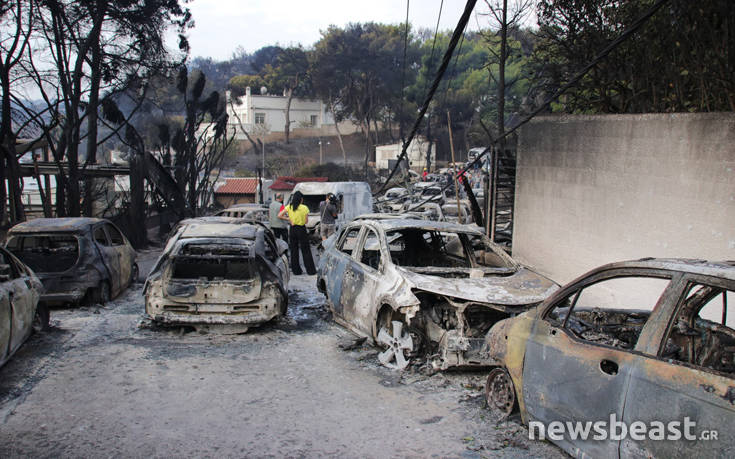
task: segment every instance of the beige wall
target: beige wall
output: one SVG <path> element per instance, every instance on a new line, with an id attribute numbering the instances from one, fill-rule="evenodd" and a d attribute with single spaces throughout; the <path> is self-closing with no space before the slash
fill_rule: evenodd
<path id="1" fill-rule="evenodd" d="M 735 113 L 715 114 L 670 114 L 540 117 L 522 128 L 519 141 L 513 248 L 513 256 L 559 282 L 566 282 L 590 269 L 608 262 L 645 257 L 680 257 L 719 260 L 735 260 Z"/>
<path id="2" fill-rule="evenodd" d="M 215 201 L 225 208 L 233 206 L 237 204 L 254 203 L 255 201 L 255 195 L 243 195 L 221 194 L 215 194 Z"/>

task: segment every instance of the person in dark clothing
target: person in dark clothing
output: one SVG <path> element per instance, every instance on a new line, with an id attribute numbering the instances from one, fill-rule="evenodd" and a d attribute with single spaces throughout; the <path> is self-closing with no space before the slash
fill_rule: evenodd
<path id="1" fill-rule="evenodd" d="M 297 191 L 291 196 L 291 203 L 287 206 L 279 213 L 278 217 L 283 220 L 288 220 L 291 225 L 289 233 L 289 244 L 291 259 L 291 270 L 296 275 L 302 274 L 299 258 L 299 250 L 300 248 L 307 274 L 312 275 L 317 274 L 312 256 L 306 228 L 309 210 L 307 206 L 303 204 L 303 195 Z"/>
<path id="2" fill-rule="evenodd" d="M 328 193 L 324 201 L 320 203 L 319 207 L 320 217 L 319 230 L 322 241 L 324 241 L 333 234 L 334 234 L 336 221 L 338 214 L 337 200 L 334 194 Z"/>
<path id="3" fill-rule="evenodd" d="M 287 223 L 278 217 L 279 213 L 284 209 L 283 200 L 283 195 L 280 193 L 276 193 L 273 201 L 269 206 L 269 221 L 271 229 L 276 237 L 283 239 L 286 242 L 288 242 L 288 236 Z"/>

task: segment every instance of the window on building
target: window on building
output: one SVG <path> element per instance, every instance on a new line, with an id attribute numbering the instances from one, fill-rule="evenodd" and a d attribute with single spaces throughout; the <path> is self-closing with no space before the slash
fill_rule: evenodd
<path id="1" fill-rule="evenodd" d="M 317 115 L 311 115 L 310 118 L 310 122 L 311 126 L 315 126 L 317 125 L 317 121 L 318 119 Z"/>
<path id="2" fill-rule="evenodd" d="M 265 113 L 255 113 L 255 124 L 265 124 Z"/>

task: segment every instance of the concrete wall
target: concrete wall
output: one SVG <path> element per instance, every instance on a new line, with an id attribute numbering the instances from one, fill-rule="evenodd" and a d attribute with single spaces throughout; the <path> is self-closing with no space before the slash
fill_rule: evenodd
<path id="1" fill-rule="evenodd" d="M 426 165 L 426 154 L 430 144 L 422 137 L 418 137 L 413 139 L 407 150 L 407 155 L 410 165 L 413 170 L 421 171 Z M 394 144 L 375 146 L 376 162 L 377 169 L 389 169 L 389 160 L 396 160 L 400 154 L 403 146 L 401 143 Z M 436 152 L 435 145 L 431 146 L 432 151 L 430 156 L 432 165 L 436 164 L 435 160 Z"/>
<path id="2" fill-rule="evenodd" d="M 513 249 L 513 256 L 559 282 L 567 282 L 590 269 L 608 262 L 645 257 L 680 257 L 719 260 L 735 260 L 735 113 L 713 114 L 667 114 L 540 117 L 522 128 L 519 142 Z"/>

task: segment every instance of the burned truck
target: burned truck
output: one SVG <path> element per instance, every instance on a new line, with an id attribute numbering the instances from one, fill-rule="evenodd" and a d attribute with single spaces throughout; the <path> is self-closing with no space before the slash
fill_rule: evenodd
<path id="1" fill-rule="evenodd" d="M 286 312 L 288 298 L 287 287 L 289 276 L 286 243 L 275 239 L 269 228 L 257 223 L 245 223 L 241 220 L 214 216 L 212 221 L 202 218 L 181 224 L 166 244 L 164 251 L 152 270 L 144 287 L 146 314 L 156 323 L 192 327 L 198 330 L 214 330 L 224 333 L 243 333 L 250 327 L 266 322 Z"/>
<path id="2" fill-rule="evenodd" d="M 419 220 L 384 219 L 380 220 L 356 220 L 344 227 L 342 231 L 324 243 L 325 250 L 320 259 L 317 276 L 317 288 L 325 294 L 336 321 L 359 335 L 367 337 L 385 349 L 379 356 L 380 363 L 391 368 L 403 370 L 413 358 L 428 356 L 432 368 L 485 366 L 489 361 L 480 353 L 486 332 L 498 321 L 521 313 L 538 304 L 558 288 L 554 282 L 519 264 L 486 237 L 479 228 L 465 225 Z"/>

